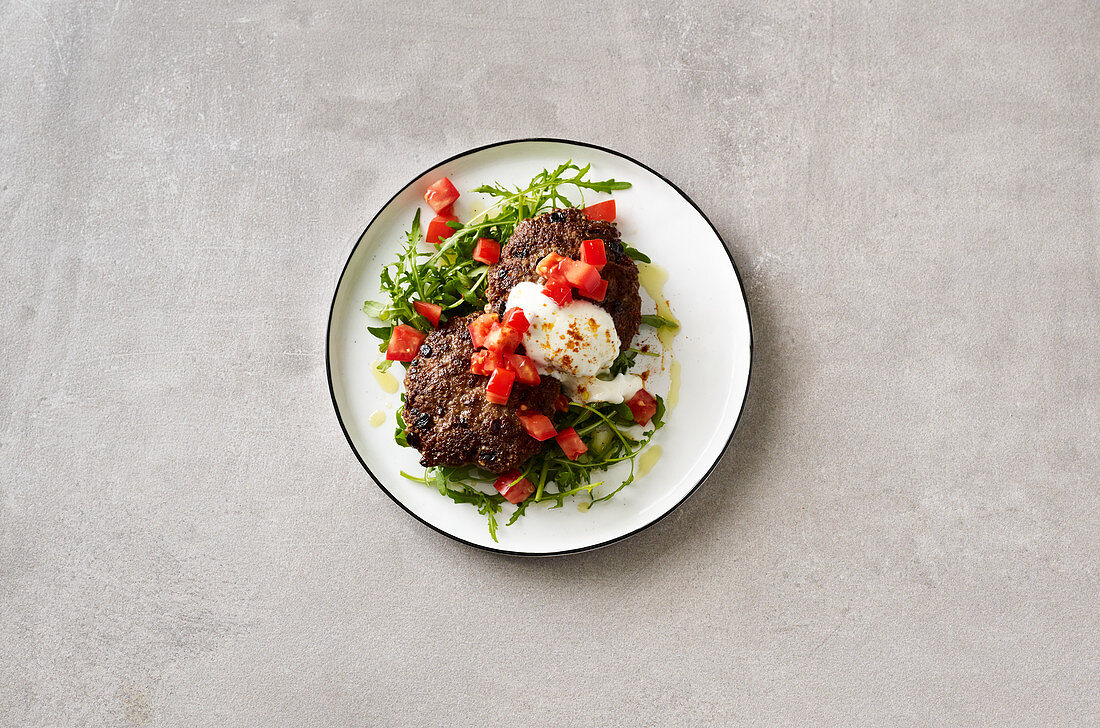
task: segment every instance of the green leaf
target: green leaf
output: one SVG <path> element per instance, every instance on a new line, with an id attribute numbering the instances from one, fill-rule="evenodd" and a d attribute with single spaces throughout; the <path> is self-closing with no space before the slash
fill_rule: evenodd
<path id="1" fill-rule="evenodd" d="M 658 315 L 649 314 L 641 316 L 641 323 L 657 328 L 665 328 L 673 330 L 678 330 L 680 326 L 678 322 L 668 319 Z"/>
<path id="2" fill-rule="evenodd" d="M 369 333 L 378 338 L 388 342 L 392 334 L 394 326 L 386 326 L 376 327 L 368 326 L 367 329 Z"/>
<path id="3" fill-rule="evenodd" d="M 403 417 L 404 406 L 398 408 L 395 414 L 396 425 L 395 434 L 395 440 L 401 447 L 409 447 L 407 440 L 406 427 Z"/>
<path id="4" fill-rule="evenodd" d="M 528 506 L 534 499 L 529 498 L 523 501 L 517 506 L 516 510 L 506 524 L 506 526 L 512 526 L 518 519 L 524 515 Z"/>
<path id="5" fill-rule="evenodd" d="M 651 259 L 646 255 L 631 246 L 623 244 L 624 252 L 635 261 L 645 263 L 652 263 Z"/>
<path id="6" fill-rule="evenodd" d="M 664 422 L 664 416 L 666 412 L 666 407 L 664 399 L 659 395 L 655 397 L 657 406 L 656 411 L 651 420 L 655 430 L 663 426 Z"/>
<path id="7" fill-rule="evenodd" d="M 637 354 L 632 350 L 627 350 L 620 353 L 613 362 L 610 368 L 610 372 L 613 377 L 626 372 L 635 364 Z"/>

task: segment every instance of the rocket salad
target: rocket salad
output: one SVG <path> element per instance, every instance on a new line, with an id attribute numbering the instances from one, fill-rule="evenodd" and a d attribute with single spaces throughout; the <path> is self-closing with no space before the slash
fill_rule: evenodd
<path id="1" fill-rule="evenodd" d="M 400 360 L 409 367 L 434 365 L 422 347 L 430 332 L 447 330 L 452 319 L 469 319 L 470 372 L 484 380 L 484 398 L 504 407 L 519 389 L 534 392 L 540 381 L 554 375 L 577 390 L 572 397 L 559 395 L 553 411 L 539 413 L 521 404 L 514 414 L 530 438 L 544 444 L 516 467 L 497 473 L 481 462 L 427 466 L 423 474 L 401 473 L 408 479 L 425 484 L 455 502 L 472 505 L 487 518 L 490 534 L 495 542 L 505 501 L 517 506 L 504 525 L 510 525 L 525 514 L 532 503 L 545 503 L 556 509 L 575 499 L 582 510 L 610 499 L 635 480 L 635 460 L 664 423 L 665 402 L 639 386 L 630 397 L 622 394 L 614 401 L 597 401 L 582 394 L 628 379 L 638 355 L 660 356 L 625 343 L 605 368 L 574 377 L 554 370 L 553 351 L 539 359 L 531 304 L 483 314 L 490 307 L 489 280 L 519 223 L 564 209 L 581 208 L 586 218 L 609 226 L 617 214 L 613 198 L 584 207 L 586 193 L 609 193 L 631 187 L 627 181 L 587 179 L 591 168 L 568 161 L 551 170 L 543 170 L 522 187 L 485 184 L 471 191 L 487 198 L 488 206 L 462 223 L 452 209 L 461 192 L 445 177 L 426 189 L 425 200 L 437 214 L 425 225 L 418 208 L 406 233 L 402 251 L 380 274 L 380 297 L 365 302 L 362 310 L 380 324 L 367 327 L 387 356 L 380 369 Z M 609 252 L 626 261 L 650 262 L 644 254 L 619 242 L 617 232 L 610 252 L 599 239 L 585 240 L 576 257 L 548 256 L 538 263 L 541 287 L 526 282 L 526 301 L 537 299 L 543 310 L 592 312 L 593 332 L 598 321 L 614 322 L 596 307 L 617 305 L 602 302 L 609 285 L 603 267 Z M 403 446 L 420 445 L 424 415 L 403 396 L 397 415 L 396 442 Z M 637 317 L 639 324 L 660 328 L 677 328 L 675 320 L 651 314 Z M 607 482 L 603 472 L 619 463 L 629 463 L 629 475 L 619 482 Z M 550 331 L 550 320 L 539 331 Z M 407 413 L 418 413 L 406 424 Z"/>

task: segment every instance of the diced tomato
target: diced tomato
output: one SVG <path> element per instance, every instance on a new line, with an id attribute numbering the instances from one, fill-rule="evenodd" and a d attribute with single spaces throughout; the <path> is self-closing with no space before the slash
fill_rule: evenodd
<path id="1" fill-rule="evenodd" d="M 498 263 L 500 255 L 500 244 L 496 241 L 489 238 L 479 238 L 476 245 L 472 256 L 474 260 L 490 265 Z"/>
<path id="2" fill-rule="evenodd" d="M 579 292 L 585 297 L 595 301 L 604 301 L 608 287 L 608 280 L 601 279 L 598 285 L 592 290 Z"/>
<path id="3" fill-rule="evenodd" d="M 559 412 L 564 412 L 568 411 L 569 407 L 569 399 L 563 394 L 559 394 L 554 404 L 554 409 Z"/>
<path id="4" fill-rule="evenodd" d="M 569 460 L 575 460 L 588 449 L 576 432 L 574 428 L 570 427 L 559 432 L 555 438 L 564 453 Z"/>
<path id="5" fill-rule="evenodd" d="M 515 354 L 510 354 L 504 357 L 506 362 L 511 370 L 516 373 L 516 381 L 522 384 L 533 386 L 538 385 L 541 380 L 534 363 L 529 357 Z"/>
<path id="6" fill-rule="evenodd" d="M 532 495 L 535 491 L 535 485 L 527 479 L 521 477 L 521 473 L 517 470 L 512 470 L 500 475 L 493 486 L 511 503 L 517 505 Z"/>
<path id="7" fill-rule="evenodd" d="M 386 359 L 390 360 L 407 362 L 413 360 L 425 338 L 426 334 L 410 326 L 403 324 L 399 324 L 394 328 L 387 346 Z"/>
<path id="8" fill-rule="evenodd" d="M 648 424 L 657 410 L 657 403 L 655 398 L 644 389 L 640 389 L 627 403 L 637 424 L 641 426 Z"/>
<path id="9" fill-rule="evenodd" d="M 601 277 L 598 270 L 593 266 L 585 262 L 569 260 L 567 263 L 563 263 L 562 268 L 565 278 L 569 283 L 583 292 L 593 290 L 598 286 Z"/>
<path id="10" fill-rule="evenodd" d="M 607 261 L 605 245 L 603 239 L 590 239 L 582 241 L 580 256 L 580 260 L 593 266 L 598 270 L 602 270 Z"/>
<path id="11" fill-rule="evenodd" d="M 450 207 L 458 198 L 460 194 L 451 181 L 446 176 L 429 186 L 424 196 L 427 203 L 438 213 L 442 214 L 445 208 Z"/>
<path id="12" fill-rule="evenodd" d="M 569 260 L 555 252 L 551 252 L 539 261 L 536 267 L 536 272 L 541 276 L 548 279 L 553 278 L 563 260 Z"/>
<path id="13" fill-rule="evenodd" d="M 614 198 L 586 207 L 582 211 L 588 219 L 595 220 L 614 221 L 616 218 L 616 204 Z"/>
<path id="14" fill-rule="evenodd" d="M 547 281 L 543 288 L 543 293 L 553 300 L 560 306 L 564 306 L 572 301 L 572 295 L 570 287 L 567 282 L 560 280 L 553 279 Z"/>
<path id="15" fill-rule="evenodd" d="M 536 413 L 531 414 L 519 414 L 518 417 L 521 424 L 530 436 L 541 442 L 555 437 L 557 433 L 551 420 L 544 415 Z"/>
<path id="16" fill-rule="evenodd" d="M 453 215 L 437 215 L 431 220 L 426 231 L 425 236 L 427 242 L 434 244 L 439 244 L 445 239 L 454 234 L 455 230 L 446 223 L 451 222 L 457 222 L 457 218 Z"/>
<path id="17" fill-rule="evenodd" d="M 486 348 L 504 355 L 513 354 L 518 347 L 522 342 L 522 335 L 511 327 L 505 324 L 497 324 L 492 327 L 489 333 L 485 338 L 483 344 Z"/>
<path id="18" fill-rule="evenodd" d="M 474 348 L 478 348 L 484 346 L 484 341 L 493 327 L 499 320 L 495 314 L 487 313 L 479 316 L 468 325 Z"/>
<path id="19" fill-rule="evenodd" d="M 503 323 L 511 327 L 521 334 L 526 333 L 530 327 L 530 323 L 521 308 L 513 307 L 505 311 L 503 319 Z"/>
<path id="20" fill-rule="evenodd" d="M 439 323 L 442 312 L 442 305 L 419 301 L 414 301 L 413 306 L 417 313 L 427 318 L 433 327 L 437 327 Z"/>
<path id="21" fill-rule="evenodd" d="M 500 354 L 483 349 L 474 352 L 471 358 L 470 372 L 484 376 L 490 376 L 497 369 L 504 366 L 503 358 Z"/>
<path id="22" fill-rule="evenodd" d="M 486 398 L 491 402 L 499 404 L 505 404 L 509 398 L 515 378 L 515 373 L 503 367 L 493 370 L 486 387 Z"/>

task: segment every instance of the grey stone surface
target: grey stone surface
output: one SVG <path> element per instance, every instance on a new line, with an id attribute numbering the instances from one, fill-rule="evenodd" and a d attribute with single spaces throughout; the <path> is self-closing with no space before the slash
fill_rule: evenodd
<path id="1" fill-rule="evenodd" d="M 0 9 L 0 724 L 13 726 L 710 725 L 1096 725 L 1100 718 L 1100 522 L 1098 518 L 1100 351 L 1100 12 L 1094 2 L 552 3 L 161 2 L 8 0 Z M 717 223 L 745 274 L 758 349 L 744 422 L 712 480 L 670 519 L 615 547 L 567 559 L 522 560 L 486 554 L 440 537 L 404 514 L 369 481 L 345 443 L 329 404 L 322 349 L 330 293 L 355 236 L 392 191 L 426 166 L 472 145 L 535 134 L 604 143 L 645 161 L 679 183 Z"/>

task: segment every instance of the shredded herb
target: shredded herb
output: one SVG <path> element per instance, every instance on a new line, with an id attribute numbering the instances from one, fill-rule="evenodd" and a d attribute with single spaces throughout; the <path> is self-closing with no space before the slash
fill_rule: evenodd
<path id="1" fill-rule="evenodd" d="M 435 303 L 443 307 L 443 320 L 483 309 L 486 303 L 486 276 L 488 267 L 472 259 L 473 249 L 481 236 L 505 243 L 520 221 L 557 208 L 583 206 L 585 192 L 610 192 L 630 187 L 630 183 L 612 179 L 596 181 L 586 179 L 591 165 L 579 166 L 570 160 L 553 170 L 543 170 L 525 187 L 509 188 L 500 184 L 480 186 L 472 191 L 489 196 L 494 202 L 462 225 L 451 223 L 455 232 L 438 246 L 424 245 L 419 210 L 415 213 L 401 253 L 380 273 L 381 300 L 364 302 L 363 312 L 383 323 L 367 330 L 380 339 L 380 350 L 384 350 L 395 326 L 401 322 L 426 331 L 431 324 L 412 307 L 415 301 Z M 568 498 L 583 497 L 582 508 L 611 498 L 635 479 L 634 461 L 662 425 L 665 412 L 664 400 L 657 396 L 657 411 L 646 430 L 636 425 L 629 407 L 625 404 L 571 402 L 568 410 L 555 416 L 557 430 L 573 427 L 589 450 L 572 462 L 552 442 L 525 463 L 521 475 L 533 482 L 537 491 L 518 506 L 505 525 L 516 523 L 532 503 L 551 503 L 550 508 L 561 508 Z M 497 541 L 498 518 L 506 499 L 491 486 L 498 476 L 475 465 L 456 467 L 430 467 L 420 476 L 401 472 L 404 477 L 432 488 L 457 503 L 471 504 L 487 518 L 490 536 Z M 608 493 L 596 492 L 605 482 L 592 476 L 622 462 L 630 462 L 630 476 Z M 638 354 L 658 355 L 631 349 L 620 353 L 610 368 L 612 376 L 630 370 Z M 408 446 L 402 405 L 396 414 L 395 442 Z M 673 322 L 653 316 L 642 316 L 643 322 L 656 326 L 677 326 Z M 629 246 L 623 248 L 633 259 L 647 263 L 651 259 Z"/>

